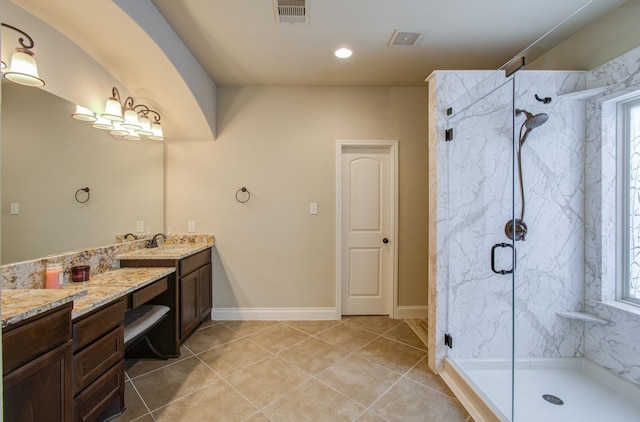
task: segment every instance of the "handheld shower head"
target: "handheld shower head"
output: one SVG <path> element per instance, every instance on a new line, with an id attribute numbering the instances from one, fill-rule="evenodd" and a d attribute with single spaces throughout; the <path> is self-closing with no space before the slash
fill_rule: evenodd
<path id="1" fill-rule="evenodd" d="M 516 116 L 519 116 L 521 114 L 525 114 L 526 119 L 523 124 L 529 131 L 540 126 L 547 121 L 549 116 L 545 113 L 542 113 L 534 115 L 527 111 L 523 109 L 516 109 L 515 112 Z"/>

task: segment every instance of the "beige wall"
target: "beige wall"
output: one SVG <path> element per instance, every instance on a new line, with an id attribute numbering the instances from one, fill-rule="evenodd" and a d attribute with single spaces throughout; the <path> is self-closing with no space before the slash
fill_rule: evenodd
<path id="1" fill-rule="evenodd" d="M 629 0 L 608 14 L 592 23 L 569 38 L 527 66 L 526 69 L 543 69 L 590 70 L 637 47 L 640 43 L 640 0 Z"/>
<path id="2" fill-rule="evenodd" d="M 219 136 L 215 142 L 168 142 L 167 223 L 174 233 L 186 233 L 188 220 L 196 220 L 198 233 L 215 233 L 220 262 L 214 270 L 214 306 L 225 308 L 335 307 L 335 151 L 336 139 L 399 140 L 400 195 L 399 218 L 399 306 L 427 305 L 426 263 L 427 249 L 427 151 L 426 88 L 263 87 L 219 87 L 217 100 Z M 244 205 L 235 200 L 235 192 L 244 185 L 251 193 L 251 200 Z M 314 216 L 308 213 L 310 202 L 318 202 L 319 214 Z"/>

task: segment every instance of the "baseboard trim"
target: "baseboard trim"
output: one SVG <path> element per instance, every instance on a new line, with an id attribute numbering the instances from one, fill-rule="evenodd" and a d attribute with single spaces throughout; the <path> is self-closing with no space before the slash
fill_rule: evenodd
<path id="1" fill-rule="evenodd" d="M 212 311 L 212 320 L 305 320 L 340 320 L 341 316 L 336 308 L 214 308 Z"/>
<path id="2" fill-rule="evenodd" d="M 421 305 L 419 306 L 397 306 L 397 319 L 418 318 L 428 318 L 428 305 Z"/>

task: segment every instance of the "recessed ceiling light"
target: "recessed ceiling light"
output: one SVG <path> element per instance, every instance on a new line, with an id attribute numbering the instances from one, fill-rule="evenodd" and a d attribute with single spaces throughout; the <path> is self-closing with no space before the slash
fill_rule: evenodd
<path id="1" fill-rule="evenodd" d="M 352 51 L 350 49 L 346 48 L 341 48 L 337 50 L 334 53 L 336 57 L 341 58 L 347 58 L 351 56 L 352 55 Z"/>

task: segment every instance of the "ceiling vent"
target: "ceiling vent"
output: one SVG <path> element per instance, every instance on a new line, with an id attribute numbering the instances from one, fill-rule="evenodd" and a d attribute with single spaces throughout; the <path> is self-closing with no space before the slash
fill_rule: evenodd
<path id="1" fill-rule="evenodd" d="M 414 46 L 417 42 L 421 34 L 420 32 L 411 32 L 394 30 L 392 35 L 387 44 L 387 46 Z"/>
<path id="2" fill-rule="evenodd" d="M 292 24 L 308 24 L 309 0 L 273 0 L 273 4 L 276 23 L 281 24 L 287 23 Z"/>

